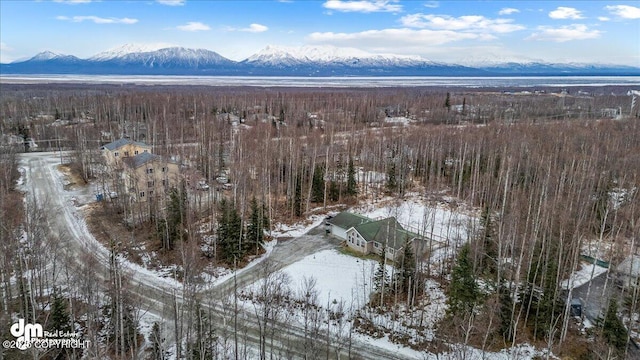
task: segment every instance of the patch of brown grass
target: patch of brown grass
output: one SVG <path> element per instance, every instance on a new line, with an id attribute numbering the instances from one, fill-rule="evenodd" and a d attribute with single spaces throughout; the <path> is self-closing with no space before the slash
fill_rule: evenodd
<path id="1" fill-rule="evenodd" d="M 65 177 L 69 182 L 68 187 L 72 189 L 75 187 L 82 187 L 87 185 L 87 183 L 80 174 L 79 169 L 78 169 L 67 164 L 58 165 L 58 170 L 65 175 Z"/>

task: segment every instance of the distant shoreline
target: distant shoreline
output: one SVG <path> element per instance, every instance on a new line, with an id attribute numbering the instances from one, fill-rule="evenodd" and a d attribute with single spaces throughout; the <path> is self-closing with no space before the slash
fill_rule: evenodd
<path id="1" fill-rule="evenodd" d="M 1 74 L 0 79 L 0 84 L 101 84 L 124 85 L 175 85 L 265 87 L 336 87 L 340 88 L 385 87 L 442 87 L 487 88 L 547 88 L 613 86 L 621 86 L 640 87 L 640 76 L 567 76 L 471 77 L 428 77 L 402 76 L 388 77 L 384 76 L 376 77 L 288 77 L 266 76 L 259 77 L 243 76 L 195 76 L 161 75 L 73 75 L 66 74 L 56 75 L 49 74 L 33 75 Z"/>

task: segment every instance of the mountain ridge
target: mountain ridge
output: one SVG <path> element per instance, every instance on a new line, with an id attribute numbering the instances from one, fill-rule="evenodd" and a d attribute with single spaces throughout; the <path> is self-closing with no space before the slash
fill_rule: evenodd
<path id="1" fill-rule="evenodd" d="M 213 51 L 205 49 L 196 49 L 174 46 L 125 44 L 85 59 L 74 56 L 45 51 L 25 60 L 0 65 L 0 74 L 42 74 L 135 75 L 202 75 L 235 76 L 568 76 L 636 76 L 640 75 L 640 67 L 609 64 L 552 63 L 535 60 L 528 62 L 478 60 L 478 65 L 468 61 L 462 64 L 435 62 L 418 56 L 370 53 L 359 49 L 321 46 L 286 47 L 269 45 L 250 57 L 240 61 L 231 60 Z"/>

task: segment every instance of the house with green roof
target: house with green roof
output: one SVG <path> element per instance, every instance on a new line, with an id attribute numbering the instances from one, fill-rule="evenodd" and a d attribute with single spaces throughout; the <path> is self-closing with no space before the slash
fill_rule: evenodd
<path id="1" fill-rule="evenodd" d="M 344 240 L 346 245 L 352 249 L 364 255 L 374 253 L 382 256 L 384 251 L 387 258 L 391 260 L 396 260 L 400 254 L 404 251 L 404 247 L 408 244 L 413 247 L 414 254 L 422 254 L 422 239 L 418 234 L 408 231 L 399 223 L 395 217 L 391 217 L 379 220 L 373 220 L 361 215 L 347 212 L 342 212 L 327 221 L 327 231 L 332 235 Z"/>

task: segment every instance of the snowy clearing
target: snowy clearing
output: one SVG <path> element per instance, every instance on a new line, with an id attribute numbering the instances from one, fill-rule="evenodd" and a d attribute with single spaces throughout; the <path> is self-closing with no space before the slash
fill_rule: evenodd
<path id="1" fill-rule="evenodd" d="M 372 290 L 371 286 L 374 273 L 377 265 L 377 261 L 359 259 L 348 255 L 342 254 L 335 250 L 326 250 L 306 257 L 300 261 L 286 267 L 282 271 L 288 275 L 291 280 L 291 286 L 295 289 L 300 288 L 306 279 L 315 278 L 320 304 L 325 304 L 343 301 L 348 307 L 360 308 L 367 303 Z"/>

